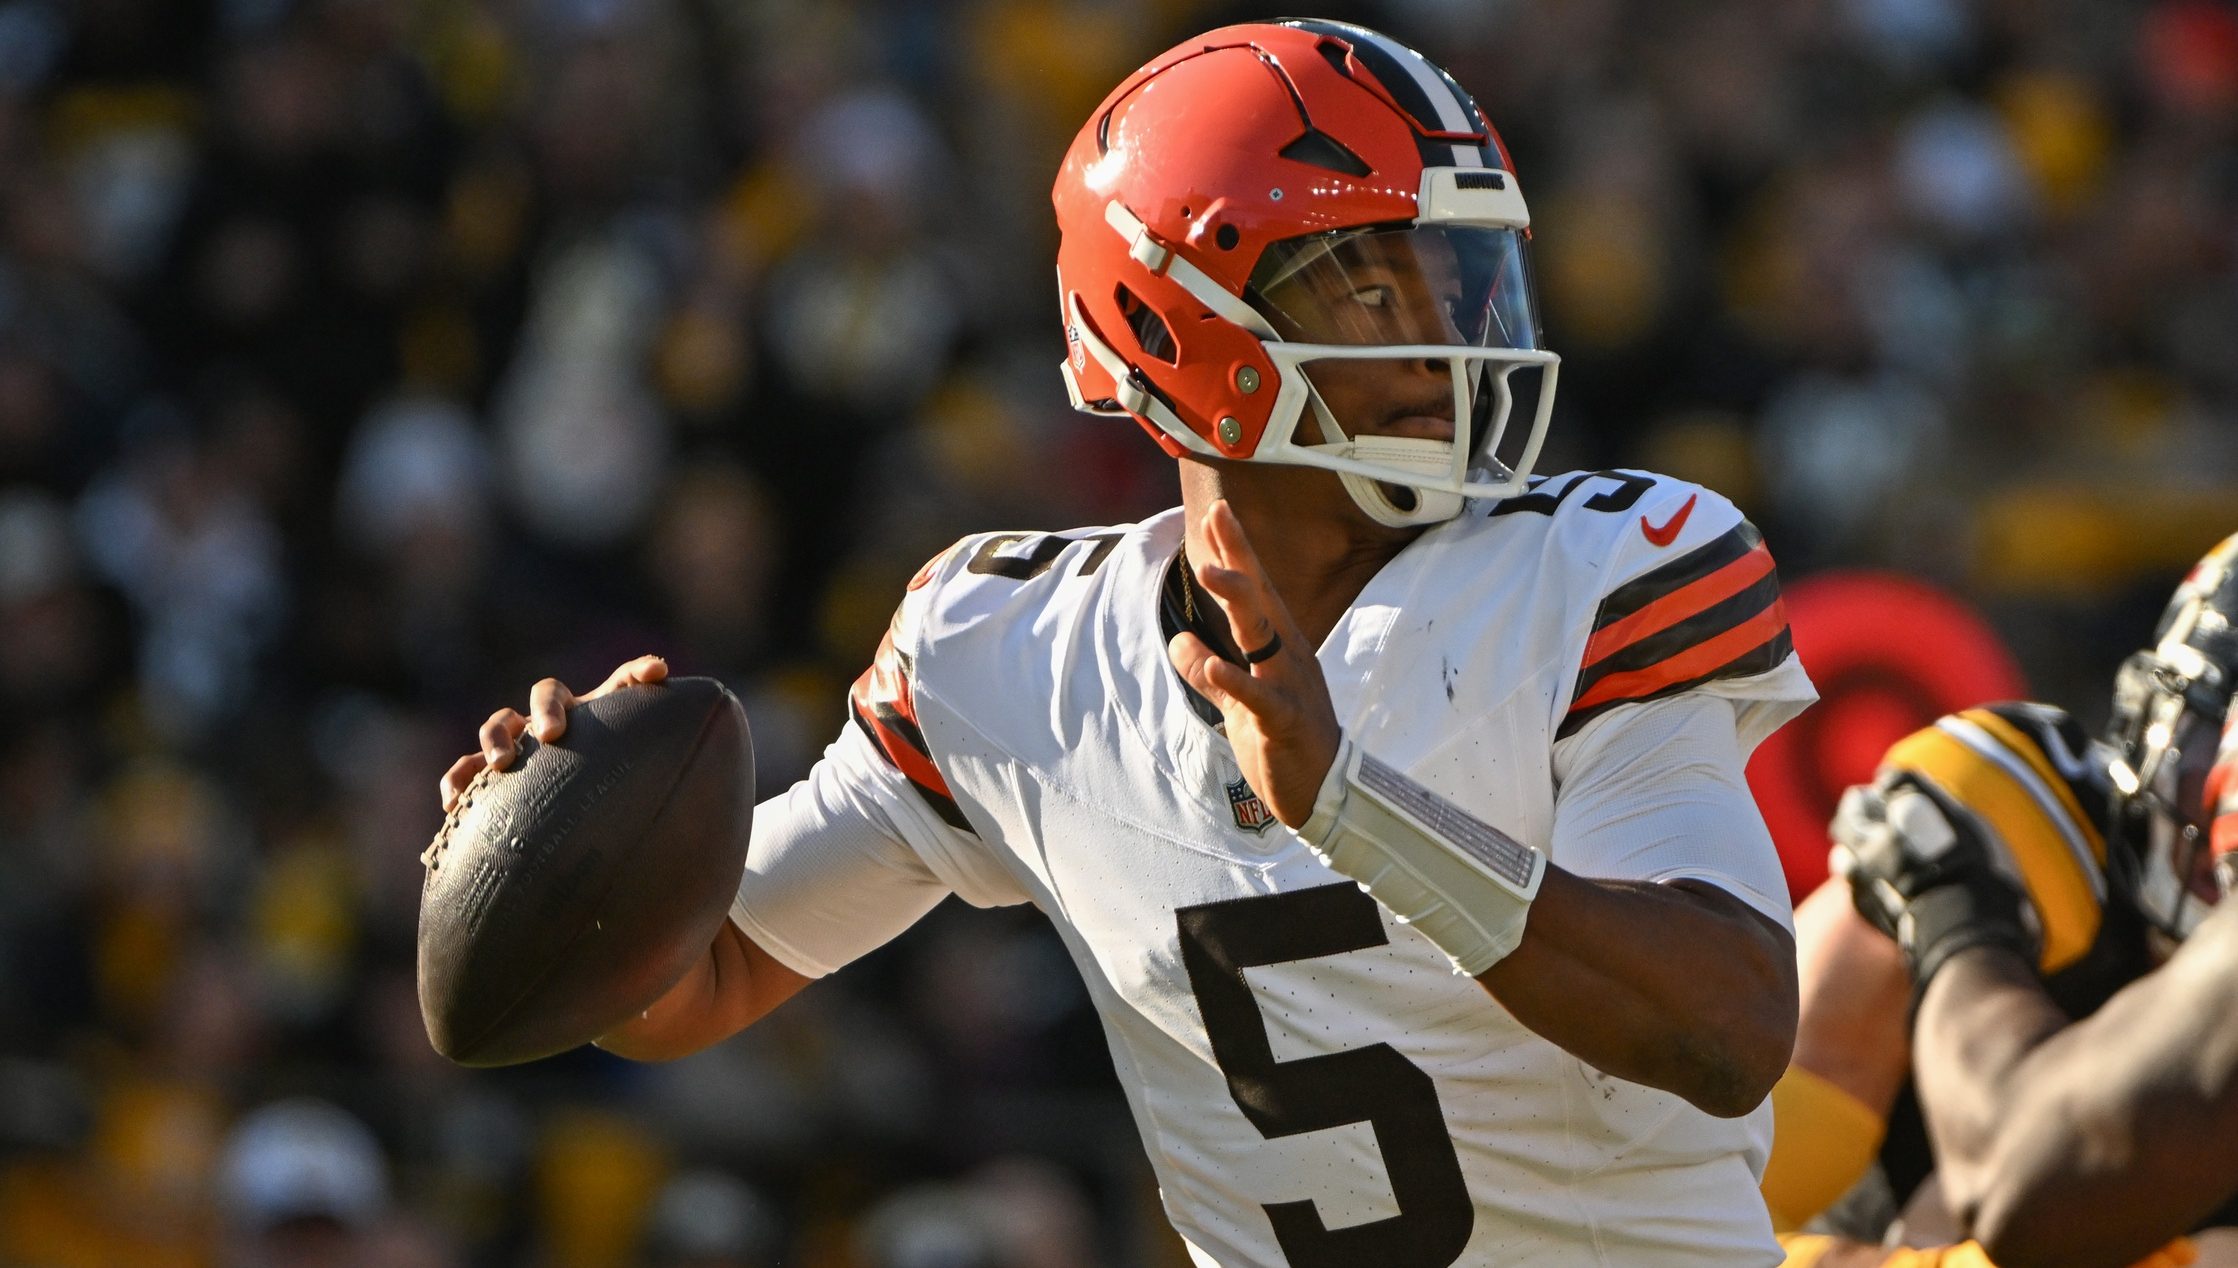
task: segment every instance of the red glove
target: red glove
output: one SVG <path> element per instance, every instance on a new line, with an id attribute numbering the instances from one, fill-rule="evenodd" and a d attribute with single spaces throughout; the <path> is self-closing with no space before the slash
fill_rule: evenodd
<path id="1" fill-rule="evenodd" d="M 2206 780 L 2204 795 L 2210 834 L 2210 848 L 2216 860 L 2216 874 L 2226 897 L 2238 891 L 2238 701 L 2233 701 L 2215 760 Z"/>

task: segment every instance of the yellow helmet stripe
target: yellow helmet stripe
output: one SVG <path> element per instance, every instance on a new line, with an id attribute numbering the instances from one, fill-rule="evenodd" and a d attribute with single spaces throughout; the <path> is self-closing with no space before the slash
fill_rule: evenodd
<path id="1" fill-rule="evenodd" d="M 2102 904 L 2105 896 L 2102 853 L 2094 853 L 2091 845 L 2083 839 L 2074 819 L 2026 761 L 1979 727 L 1961 717 L 1946 717 L 1937 724 L 2003 770 L 2028 794 L 2044 817 L 2054 828 L 2075 863 L 2078 874 L 2088 882 L 2094 898 Z"/>
<path id="2" fill-rule="evenodd" d="M 2031 767 L 2065 813 L 2065 820 L 2075 826 L 2098 866 L 2103 869 L 2107 856 L 2107 847 L 2100 831 L 2074 795 L 2069 780 L 2056 771 L 2039 744 L 2010 722 L 1990 709 L 1971 709 L 1959 715 L 1995 737 L 2004 747 Z"/>
<path id="3" fill-rule="evenodd" d="M 2052 973 L 2082 957 L 2094 940 L 2101 920 L 2101 905 L 2091 880 L 2059 825 L 2013 769 L 1939 724 L 1908 736 L 1891 749 L 1885 763 L 1923 777 L 1981 825 L 2005 868 L 2022 881 L 2041 923 L 2043 948 L 2039 968 Z"/>

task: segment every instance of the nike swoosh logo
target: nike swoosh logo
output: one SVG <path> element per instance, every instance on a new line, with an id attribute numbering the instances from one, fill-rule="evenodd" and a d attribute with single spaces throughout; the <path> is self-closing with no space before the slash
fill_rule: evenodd
<path id="1" fill-rule="evenodd" d="M 1682 506 L 1660 527 L 1651 524 L 1645 515 L 1641 516 L 1640 523 L 1643 534 L 1649 542 L 1658 547 L 1668 546 L 1674 541 L 1689 517 L 1699 494 L 1690 495 Z"/>

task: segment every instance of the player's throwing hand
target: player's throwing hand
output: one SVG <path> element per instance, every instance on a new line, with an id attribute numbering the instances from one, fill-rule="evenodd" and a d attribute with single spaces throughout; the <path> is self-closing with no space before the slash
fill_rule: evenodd
<path id="1" fill-rule="evenodd" d="M 658 683 L 668 676 L 667 662 L 655 654 L 635 658 L 616 668 L 598 688 L 580 697 L 555 678 L 543 678 L 532 687 L 529 713 L 525 715 L 510 707 L 498 709 L 485 721 L 478 734 L 478 750 L 457 759 L 441 779 L 438 792 L 444 809 L 448 811 L 466 787 L 486 766 L 502 770 L 514 759 L 519 735 L 533 726 L 539 742 L 552 742 L 566 732 L 566 712 L 579 703 L 598 698 L 628 685 Z"/>
<path id="2" fill-rule="evenodd" d="M 1186 682 L 1220 709 L 1242 773 L 1278 820 L 1295 829 L 1311 817 L 1317 793 L 1338 751 L 1341 732 L 1318 660 L 1278 594 L 1274 591 L 1239 520 L 1224 499 L 1214 502 L 1206 518 L 1209 558 L 1193 561 L 1195 579 L 1221 608 L 1246 663 L 1239 665 L 1221 657 L 1196 632 L 1182 631 L 1168 645 L 1170 660 Z"/>

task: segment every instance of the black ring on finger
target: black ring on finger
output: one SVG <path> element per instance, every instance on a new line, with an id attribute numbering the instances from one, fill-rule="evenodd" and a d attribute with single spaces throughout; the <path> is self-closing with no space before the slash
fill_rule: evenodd
<path id="1" fill-rule="evenodd" d="M 1271 659 L 1282 650 L 1282 641 L 1278 633 L 1271 635 L 1268 644 L 1255 651 L 1243 651 L 1243 658 L 1249 664 L 1259 664 Z"/>

